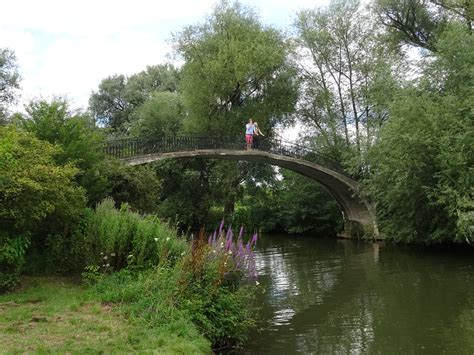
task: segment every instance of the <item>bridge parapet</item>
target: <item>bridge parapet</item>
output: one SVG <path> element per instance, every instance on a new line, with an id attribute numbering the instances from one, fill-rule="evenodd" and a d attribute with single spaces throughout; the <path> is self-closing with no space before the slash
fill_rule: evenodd
<path id="1" fill-rule="evenodd" d="M 185 151 L 217 149 L 232 150 L 246 150 L 245 141 L 241 138 L 233 138 L 217 136 L 187 135 L 174 135 L 151 138 L 128 138 L 116 139 L 107 141 L 104 147 L 104 153 L 115 157 L 119 159 L 125 159 L 153 154 L 166 153 Z M 261 141 L 258 148 L 251 148 L 258 150 L 267 152 L 278 155 L 286 156 L 309 161 L 328 168 L 348 177 L 351 177 L 338 162 L 310 147 L 286 141 L 278 138 L 266 139 Z"/>

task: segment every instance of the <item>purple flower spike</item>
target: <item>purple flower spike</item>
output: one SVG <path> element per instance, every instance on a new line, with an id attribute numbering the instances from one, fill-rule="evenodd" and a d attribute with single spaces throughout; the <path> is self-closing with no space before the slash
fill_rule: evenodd
<path id="1" fill-rule="evenodd" d="M 251 246 L 255 246 L 257 241 L 257 233 L 255 233 L 252 238 L 251 242 Z"/>
<path id="2" fill-rule="evenodd" d="M 244 231 L 244 229 L 243 224 L 240 229 L 239 235 L 238 238 L 241 239 L 243 235 Z"/>
<path id="3" fill-rule="evenodd" d="M 220 236 L 223 230 L 224 224 L 224 220 L 223 218 L 219 227 L 219 234 Z"/>
<path id="4" fill-rule="evenodd" d="M 227 238 L 226 244 L 225 246 L 225 250 L 227 251 L 231 250 L 232 244 L 233 234 L 231 233 Z"/>
<path id="5" fill-rule="evenodd" d="M 226 234 L 226 239 L 228 239 L 230 235 L 233 235 L 233 232 L 231 226 L 229 226 L 229 227 Z"/>

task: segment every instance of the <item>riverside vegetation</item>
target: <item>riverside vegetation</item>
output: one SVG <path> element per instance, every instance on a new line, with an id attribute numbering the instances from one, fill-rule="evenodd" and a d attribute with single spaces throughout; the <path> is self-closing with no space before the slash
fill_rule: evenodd
<path id="1" fill-rule="evenodd" d="M 108 199 L 99 204 L 95 210 L 87 210 L 81 222 L 81 228 L 67 246 L 58 251 L 65 267 L 69 260 L 79 269 L 83 269 L 82 278 L 89 287 L 74 285 L 70 280 L 43 277 L 26 279 L 24 288 L 14 295 L 1 296 L 0 303 L 4 316 L 1 326 L 6 351 L 40 350 L 45 351 L 121 351 L 154 350 L 165 353 L 207 353 L 210 347 L 224 349 L 244 340 L 253 319 L 251 301 L 256 284 L 256 275 L 252 249 L 256 241 L 256 235 L 244 245 L 241 232 L 235 239 L 231 228 L 224 232 L 223 225 L 207 239 L 203 230 L 189 242 L 155 217 L 144 217 L 132 212 L 124 204 L 120 210 L 115 209 L 113 200 Z M 48 334 L 45 338 L 36 336 L 42 333 Z M 74 337 L 70 338 L 67 332 L 74 332 Z"/>
<path id="2" fill-rule="evenodd" d="M 103 79 L 92 94 L 86 111 L 72 111 L 64 98 L 32 100 L 21 113 L 8 110 L 17 97 L 21 82 L 14 51 L 0 48 L 0 290 L 14 290 L 23 274 L 29 277 L 17 295 L 2 296 L 2 312 L 6 309 L 13 324 L 2 323 L 2 335 L 25 327 L 24 321 L 44 304 L 47 322 L 33 322 L 49 327 L 56 306 L 66 311 L 86 307 L 87 314 L 102 314 L 124 320 L 103 326 L 115 333 L 119 349 L 162 349 L 166 351 L 200 351 L 239 343 L 252 321 L 249 299 L 256 290 L 253 273 L 238 257 L 251 260 L 251 252 L 222 240 L 225 249 L 202 235 L 191 242 L 175 231 L 218 225 L 223 217 L 230 224 L 264 232 L 302 233 L 310 230 L 334 236 L 343 224 L 339 207 L 323 187 L 294 173 L 246 162 L 193 159 L 160 162 L 148 166 L 130 167 L 103 155 L 102 143 L 109 138 L 187 133 L 238 134 L 250 116 L 256 119 L 267 137 L 274 137 L 281 129 L 297 123 L 301 129 L 299 140 L 342 164 L 360 184 L 361 192 L 376 205 L 379 229 L 388 242 L 443 246 L 455 243 L 468 249 L 474 240 L 474 124 L 472 108 L 474 81 L 473 2 L 462 1 L 407 0 L 373 0 L 368 8 L 353 0 L 333 1 L 325 8 L 299 11 L 294 19 L 292 37 L 262 22 L 253 10 L 237 2 L 220 1 L 204 22 L 187 27 L 173 36 L 175 54 L 184 61 L 180 69 L 170 64 L 152 65 L 132 76 L 116 75 Z M 48 296 L 42 283 L 52 284 L 61 279 L 31 278 L 35 275 L 83 275 L 88 287 L 65 282 L 57 287 L 58 297 Z M 49 345 L 34 343 L 51 350 L 70 349 L 68 343 L 51 341 Z M 113 350 L 99 338 L 95 338 L 98 349 Z M 12 350 L 25 348 L 12 340 Z M 410 62 L 409 58 L 415 51 L 418 57 Z"/>

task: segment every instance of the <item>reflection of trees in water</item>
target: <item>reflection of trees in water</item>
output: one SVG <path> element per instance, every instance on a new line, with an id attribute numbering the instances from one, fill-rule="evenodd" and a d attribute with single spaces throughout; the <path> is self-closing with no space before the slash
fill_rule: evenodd
<path id="1" fill-rule="evenodd" d="M 392 350 L 412 352 L 416 349 L 435 352 L 463 349 L 474 350 L 474 302 L 471 289 L 466 285 L 471 285 L 474 277 L 467 269 L 473 267 L 472 259 L 457 260 L 455 256 L 431 255 L 425 251 L 416 252 L 367 244 L 358 244 L 348 241 L 340 242 L 309 239 L 277 238 L 268 241 L 273 243 L 271 247 L 261 246 L 261 268 L 268 276 L 272 289 L 262 296 L 266 298 L 263 316 L 267 321 L 266 329 L 259 334 L 261 349 L 275 353 L 284 353 L 292 349 L 307 353 L 385 353 Z"/>
<path id="2" fill-rule="evenodd" d="M 347 295 L 359 287 L 357 267 L 351 267 L 347 262 L 365 258 L 368 253 L 366 244 L 360 247 L 333 241 L 319 241 L 315 244 L 313 239 L 301 239 L 296 241 L 292 238 L 279 240 L 277 244 L 269 248 L 261 247 L 262 262 L 261 266 L 270 279 L 271 289 L 266 295 L 266 308 L 264 316 L 270 321 L 266 328 L 269 333 L 277 332 L 282 334 L 275 343 L 293 343 L 293 347 L 303 351 L 316 349 L 318 334 L 307 335 L 312 332 L 320 332 L 320 325 L 333 330 L 331 332 L 341 333 L 338 328 L 343 325 L 331 318 L 331 314 L 342 306 L 341 296 L 352 299 Z M 354 320 L 347 320 L 346 324 L 355 324 Z M 346 269 L 352 270 L 353 275 L 343 271 Z M 367 319 L 356 314 L 356 318 Z M 368 324 L 364 324 L 363 329 L 368 328 Z M 325 336 L 324 331 L 321 336 Z M 265 338 L 265 334 L 260 335 Z"/>

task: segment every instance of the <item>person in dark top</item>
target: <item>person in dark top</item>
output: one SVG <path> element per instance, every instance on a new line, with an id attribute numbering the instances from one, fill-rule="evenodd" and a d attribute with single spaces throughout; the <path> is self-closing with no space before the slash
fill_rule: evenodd
<path id="1" fill-rule="evenodd" d="M 257 122 L 254 122 L 253 141 L 253 148 L 258 149 L 259 149 L 260 143 L 260 137 L 261 137 L 265 136 L 261 130 L 260 130 Z"/>

